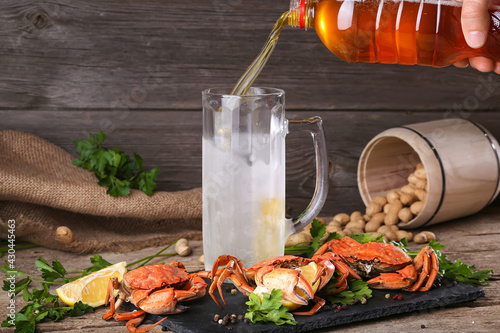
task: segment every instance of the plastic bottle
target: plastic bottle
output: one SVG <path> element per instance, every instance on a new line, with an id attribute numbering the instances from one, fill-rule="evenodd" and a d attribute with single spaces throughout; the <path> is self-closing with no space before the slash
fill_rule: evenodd
<path id="1" fill-rule="evenodd" d="M 490 10 L 490 28 L 485 45 L 478 49 L 471 49 L 466 42 L 461 27 L 461 3 L 454 0 L 291 0 L 288 25 L 304 28 L 313 27 L 321 40 L 330 51 L 340 58 L 348 62 L 375 62 L 389 64 L 426 65 L 438 67 L 446 66 L 460 59 L 478 56 L 484 56 L 500 62 L 500 10 Z"/>

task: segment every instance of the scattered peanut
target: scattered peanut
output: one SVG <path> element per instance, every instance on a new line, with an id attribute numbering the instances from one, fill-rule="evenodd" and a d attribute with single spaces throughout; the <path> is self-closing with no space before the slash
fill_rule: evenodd
<path id="1" fill-rule="evenodd" d="M 180 256 L 188 256 L 191 252 L 191 247 L 189 244 L 188 240 L 184 238 L 182 238 L 178 240 L 175 245 L 175 249 L 176 253 Z"/>
<path id="2" fill-rule="evenodd" d="M 364 218 L 361 212 L 357 211 L 356 211 L 352 213 L 351 212 L 350 218 L 350 222 L 353 222 L 359 220 L 364 219 Z"/>
<path id="3" fill-rule="evenodd" d="M 357 228 L 364 229 L 366 224 L 367 223 L 363 220 L 356 220 L 358 221 L 353 221 L 348 223 L 345 227 L 346 228 Z"/>
<path id="4" fill-rule="evenodd" d="M 383 221 L 380 222 L 376 221 L 369 221 L 365 226 L 365 232 L 369 233 L 374 232 L 376 232 L 381 226 Z"/>
<path id="5" fill-rule="evenodd" d="M 373 201 L 366 207 L 366 215 L 371 216 L 376 215 L 374 214 L 378 213 L 382 211 L 382 206 L 377 203 Z"/>
<path id="6" fill-rule="evenodd" d="M 205 262 L 204 255 L 203 254 L 198 258 L 200 259 L 198 259 L 201 264 L 204 264 Z"/>
<path id="7" fill-rule="evenodd" d="M 405 230 L 400 230 L 396 232 L 396 234 L 398 239 L 397 240 L 399 241 L 405 238 L 409 241 L 411 241 L 413 237 L 413 235 L 412 233 Z"/>
<path id="8" fill-rule="evenodd" d="M 411 221 L 423 210 L 427 196 L 427 175 L 422 163 L 419 163 L 413 173 L 409 174 L 408 179 L 408 184 L 403 186 L 399 189 L 395 189 L 387 192 L 386 196 L 375 196 L 367 206 L 365 211 L 365 215 L 359 211 L 354 211 L 350 215 L 343 213 L 337 214 L 326 226 L 326 233 L 324 239 L 330 234 L 335 232 L 343 236 L 347 236 L 353 233 L 371 233 L 373 238 L 382 234 L 385 241 L 393 240 L 398 241 L 405 238 L 409 241 L 414 240 L 415 242 L 420 241 L 425 238 L 427 242 L 436 237 L 433 233 L 425 234 L 420 233 L 414 237 L 412 233 L 404 230 L 399 230 L 398 224 L 402 225 Z M 292 246 L 299 243 L 312 241 L 309 230 L 304 231 L 293 235 L 287 239 L 286 246 Z"/>
<path id="9" fill-rule="evenodd" d="M 333 221 L 339 222 L 342 225 L 346 225 L 350 220 L 350 216 L 344 213 L 339 213 L 341 214 L 337 214 L 333 219 Z"/>
<path id="10" fill-rule="evenodd" d="M 378 205 L 382 207 L 388 202 L 386 197 L 381 196 L 377 196 L 373 198 L 372 201 L 373 202 L 377 203 Z"/>
<path id="11" fill-rule="evenodd" d="M 68 227 L 64 226 L 61 226 L 56 229 L 56 239 L 60 242 L 65 243 L 69 243 L 73 242 L 74 238 L 72 231 Z"/>
<path id="12" fill-rule="evenodd" d="M 300 232 L 290 235 L 287 239 L 285 243 L 285 247 L 289 247 L 300 243 L 312 241 L 312 238 L 309 231 L 305 231 L 307 232 Z"/>
<path id="13" fill-rule="evenodd" d="M 408 207 L 405 207 L 401 209 L 398 214 L 398 217 L 402 222 L 407 223 L 411 220 L 412 220 L 414 216 L 413 214 Z"/>
<path id="14" fill-rule="evenodd" d="M 368 232 L 373 232 L 377 231 L 379 227 L 383 224 L 386 214 L 382 212 L 374 215 L 370 221 L 366 223 L 365 227 L 365 231 Z"/>
<path id="15" fill-rule="evenodd" d="M 437 239 L 435 234 L 432 232 L 428 231 L 424 231 L 419 233 L 414 237 L 414 242 L 418 244 L 427 243 L 433 240 L 435 240 Z"/>
<path id="16" fill-rule="evenodd" d="M 388 211 L 384 220 L 385 224 L 388 225 L 394 225 L 398 223 L 399 221 L 398 216 L 398 212 L 403 208 L 403 204 L 398 200 L 388 205 L 390 205 Z"/>

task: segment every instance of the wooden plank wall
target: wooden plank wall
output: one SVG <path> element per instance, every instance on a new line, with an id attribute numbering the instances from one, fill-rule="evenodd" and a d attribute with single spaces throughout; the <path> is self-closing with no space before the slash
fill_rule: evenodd
<path id="1" fill-rule="evenodd" d="M 233 85 L 259 50 L 276 19 L 287 9 L 288 1 L 242 0 L 51 0 L 4 0 L 0 17 L 0 130 L 13 129 L 36 134 L 70 151 L 74 140 L 84 137 L 90 131 L 104 130 L 109 135 L 109 144 L 144 155 L 147 167 L 158 166 L 161 170 L 159 181 L 161 190 L 187 189 L 201 185 L 201 91 L 209 87 Z M 258 81 L 257 85 L 279 87 L 287 91 L 287 117 L 296 119 L 316 115 L 323 117 L 328 140 L 331 169 L 331 190 L 323 214 L 331 215 L 341 211 L 351 211 L 362 207 L 356 184 L 357 161 L 364 146 L 376 134 L 393 126 L 452 117 L 463 117 L 482 123 L 500 139 L 500 76 L 468 69 L 368 64 L 347 64 L 334 57 L 320 42 L 313 30 L 303 31 L 287 27 L 283 32 L 274 54 Z M 290 133 L 288 140 L 287 188 L 289 212 L 295 215 L 306 206 L 313 190 L 314 176 L 312 149 L 304 133 Z"/>

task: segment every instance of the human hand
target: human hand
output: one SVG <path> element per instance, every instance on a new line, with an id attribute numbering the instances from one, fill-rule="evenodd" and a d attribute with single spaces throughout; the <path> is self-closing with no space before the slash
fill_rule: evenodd
<path id="1" fill-rule="evenodd" d="M 463 0 L 461 19 L 463 33 L 468 44 L 472 48 L 481 48 L 485 43 L 488 33 L 490 21 L 490 15 L 488 11 L 491 7 L 496 8 L 500 8 L 500 0 Z M 470 64 L 474 68 L 482 72 L 489 72 L 493 70 L 500 75 L 500 62 L 496 62 L 491 59 L 484 57 L 472 57 L 467 59 L 462 59 L 454 63 L 455 66 L 462 68 L 466 67 Z"/>

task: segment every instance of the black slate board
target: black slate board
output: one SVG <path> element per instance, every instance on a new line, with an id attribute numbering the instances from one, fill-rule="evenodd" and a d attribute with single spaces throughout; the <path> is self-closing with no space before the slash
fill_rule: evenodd
<path id="1" fill-rule="evenodd" d="M 313 316 L 295 316 L 296 326 L 286 325 L 279 326 L 272 324 L 249 324 L 239 321 L 235 324 L 224 326 L 218 324 L 213 320 L 215 313 L 223 316 L 227 314 L 244 314 L 248 308 L 245 302 L 249 299 L 240 293 L 232 295 L 228 292 L 223 292 L 228 305 L 221 310 L 214 302 L 209 295 L 200 299 L 185 303 L 189 308 L 186 312 L 175 315 L 169 315 L 167 320 L 159 324 L 179 333 L 228 332 L 228 326 L 232 326 L 233 330 L 237 332 L 251 333 L 258 332 L 274 333 L 291 332 L 303 332 L 328 327 L 398 314 L 420 311 L 465 302 L 469 302 L 485 296 L 484 290 L 473 286 L 461 283 L 455 283 L 443 279 L 441 287 L 432 289 L 427 292 L 405 292 L 397 290 L 373 290 L 373 297 L 365 304 L 357 304 L 338 311 L 331 308 L 322 310 Z M 402 295 L 402 300 L 385 299 L 386 293 Z M 122 311 L 131 311 L 137 308 L 126 302 L 122 307 Z M 161 320 L 163 316 L 148 314 L 148 319 L 154 322 Z M 145 322 L 142 326 L 150 326 L 150 321 Z"/>

